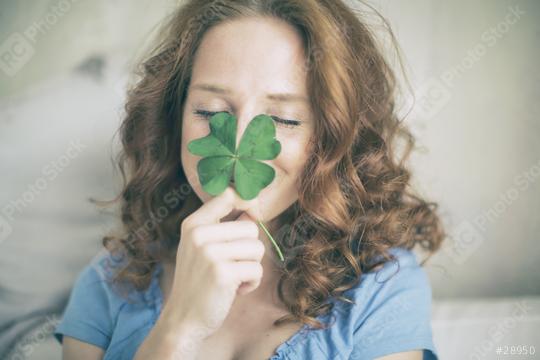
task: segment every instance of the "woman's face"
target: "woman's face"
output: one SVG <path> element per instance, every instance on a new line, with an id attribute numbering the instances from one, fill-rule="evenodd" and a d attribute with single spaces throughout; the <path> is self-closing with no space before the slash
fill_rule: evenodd
<path id="1" fill-rule="evenodd" d="M 276 137 L 281 143 L 281 152 L 275 159 L 262 161 L 275 168 L 275 180 L 260 192 L 257 198 L 248 203 L 248 213 L 257 214 L 263 221 L 271 221 L 298 199 L 297 183 L 300 172 L 307 158 L 307 147 L 313 128 L 311 108 L 309 104 L 304 67 L 304 51 L 300 37 L 291 25 L 276 19 L 244 18 L 215 26 L 205 34 L 196 55 L 183 113 L 181 156 L 182 165 L 189 182 L 201 201 L 205 202 L 213 197 L 202 189 L 197 173 L 197 162 L 202 158 L 192 154 L 187 149 L 188 142 L 209 134 L 209 116 L 204 116 L 205 112 L 227 111 L 236 116 L 238 122 L 236 140 L 238 145 L 246 127 L 253 117 L 262 113 L 275 117 Z M 223 220 L 234 220 L 242 211 L 236 211 Z M 238 197 L 238 205 L 247 203 Z M 279 119 L 292 120 L 288 123 L 281 123 Z"/>

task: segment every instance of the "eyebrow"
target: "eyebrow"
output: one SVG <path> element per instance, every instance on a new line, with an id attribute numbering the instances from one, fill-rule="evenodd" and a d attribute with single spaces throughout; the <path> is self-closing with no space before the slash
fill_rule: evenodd
<path id="1" fill-rule="evenodd" d="M 266 94 L 267 99 L 275 101 L 286 102 L 295 102 L 293 101 L 302 102 L 308 102 L 308 98 L 302 95 L 291 93 L 276 93 L 272 94 Z M 229 95 L 233 93 L 232 89 L 222 87 L 217 85 L 209 84 L 196 84 L 192 86 L 192 90 L 200 90 L 220 94 L 225 95 Z"/>

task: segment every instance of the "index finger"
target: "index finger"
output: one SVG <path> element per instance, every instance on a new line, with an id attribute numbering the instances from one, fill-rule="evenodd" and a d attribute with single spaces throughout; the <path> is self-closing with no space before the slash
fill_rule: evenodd
<path id="1" fill-rule="evenodd" d="M 189 216 L 189 225 L 194 227 L 196 226 L 208 224 L 216 224 L 220 222 L 220 219 L 226 216 L 234 209 L 246 210 L 250 202 L 255 200 L 248 202 L 238 197 L 235 190 L 231 187 L 227 187 L 222 193 L 214 197 L 205 203 L 201 205 L 201 207 Z M 235 201 L 237 198 L 246 203 L 239 206 L 235 206 Z"/>

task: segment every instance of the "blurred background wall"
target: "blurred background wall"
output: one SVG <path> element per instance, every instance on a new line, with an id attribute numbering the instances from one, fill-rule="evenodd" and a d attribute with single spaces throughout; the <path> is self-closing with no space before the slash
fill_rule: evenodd
<path id="1" fill-rule="evenodd" d="M 500 296 L 540 294 L 540 73 L 537 67 L 540 62 L 540 1 L 394 1 L 370 1 L 389 21 L 400 44 L 411 89 L 405 86 L 400 108 L 402 114 L 412 109 L 406 119 L 417 139 L 417 149 L 411 157 L 415 185 L 420 193 L 438 203 L 449 235 L 444 248 L 426 264 L 436 298 Z M 178 2 L 167 0 L 150 1 L 134 0 L 22 1 L 2 0 L 0 16 L 0 93 L 1 205 L 0 280 L 3 288 L 13 292 L 33 293 L 27 288 L 47 282 L 46 292 L 68 290 L 62 285 L 72 280 L 83 262 L 91 259 L 100 248 L 101 235 L 115 222 L 111 215 L 97 210 L 86 201 L 89 196 L 112 197 L 119 189 L 110 158 L 115 149 L 113 137 L 121 118 L 124 85 L 134 58 L 148 41 L 147 35 Z M 43 279 L 45 269 L 56 268 L 52 278 Z M 389 58 L 397 66 L 395 54 L 389 50 Z M 383 26 L 378 22 L 377 31 L 383 32 Z M 351 7 L 362 8 L 351 0 Z"/>

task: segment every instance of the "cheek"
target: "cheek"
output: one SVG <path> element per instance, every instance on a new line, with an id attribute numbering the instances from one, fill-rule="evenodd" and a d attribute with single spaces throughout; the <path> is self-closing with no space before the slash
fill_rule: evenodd
<path id="1" fill-rule="evenodd" d="M 304 136 L 292 136 L 286 137 L 284 136 L 279 138 L 282 145 L 282 149 L 276 161 L 276 165 L 280 167 L 288 177 L 295 178 L 298 176 L 307 159 L 307 147 L 308 139 Z"/>
<path id="2" fill-rule="evenodd" d="M 181 160 L 184 171 L 186 175 L 190 180 L 190 183 L 194 184 L 193 177 L 195 176 L 198 157 L 190 153 L 187 146 L 190 142 L 205 135 L 204 133 L 191 124 L 184 123 L 182 127 L 181 146 Z"/>
<path id="3" fill-rule="evenodd" d="M 182 125 L 181 145 L 182 150 L 183 158 L 192 157 L 196 157 L 188 151 L 187 146 L 193 140 L 207 136 L 209 133 L 208 123 L 197 119 L 190 119 L 188 116 Z"/>

